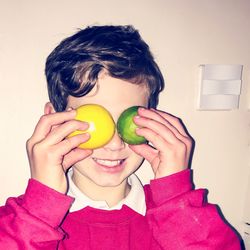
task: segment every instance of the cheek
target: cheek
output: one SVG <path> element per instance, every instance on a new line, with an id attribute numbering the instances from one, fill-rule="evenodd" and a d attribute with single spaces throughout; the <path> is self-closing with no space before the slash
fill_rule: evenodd
<path id="1" fill-rule="evenodd" d="M 131 150 L 132 151 L 130 157 L 129 162 L 135 171 L 143 162 L 144 160 L 144 158 L 140 156 Z"/>
<path id="2" fill-rule="evenodd" d="M 79 171 L 83 170 L 87 170 L 92 164 L 93 166 L 93 160 L 89 157 L 87 158 L 82 160 L 74 164 L 74 168 L 78 169 Z"/>

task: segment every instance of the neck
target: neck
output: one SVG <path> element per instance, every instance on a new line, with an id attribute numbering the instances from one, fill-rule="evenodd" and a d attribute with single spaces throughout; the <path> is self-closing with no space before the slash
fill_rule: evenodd
<path id="1" fill-rule="evenodd" d="M 119 203 L 119 202 L 127 196 L 130 190 L 130 186 L 126 178 L 120 185 L 114 186 L 101 186 L 95 183 L 90 179 L 80 173 L 75 169 L 74 168 L 72 179 L 75 184 L 81 191 L 82 192 L 91 199 L 95 201 L 104 201 L 109 205 L 107 206 L 112 207 Z"/>

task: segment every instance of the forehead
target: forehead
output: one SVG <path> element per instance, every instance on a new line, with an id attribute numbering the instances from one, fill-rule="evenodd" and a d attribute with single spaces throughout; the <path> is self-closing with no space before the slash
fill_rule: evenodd
<path id="1" fill-rule="evenodd" d="M 147 85 L 143 83 L 139 85 L 138 84 L 134 84 L 128 81 L 114 78 L 106 74 L 100 74 L 96 85 L 88 95 L 78 98 L 70 96 L 68 99 L 68 107 L 78 108 L 77 107 L 88 103 L 92 103 L 99 104 L 103 106 L 114 113 L 120 113 L 125 109 L 131 106 L 147 106 L 148 102 L 149 95 L 148 94 Z"/>

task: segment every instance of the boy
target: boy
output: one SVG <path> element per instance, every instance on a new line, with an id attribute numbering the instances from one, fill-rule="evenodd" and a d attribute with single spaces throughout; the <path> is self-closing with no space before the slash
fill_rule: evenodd
<path id="1" fill-rule="evenodd" d="M 178 119 L 164 112 L 157 110 L 158 96 L 164 85 L 163 77 L 149 50 L 148 46 L 141 38 L 138 32 L 130 26 L 94 26 L 85 29 L 66 39 L 49 55 L 46 65 L 46 72 L 50 102 L 45 105 L 45 111 L 27 144 L 27 148 L 31 172 L 31 177 L 25 194 L 18 198 L 10 198 L 0 212 L 0 249 L 121 249 L 161 249 L 176 250 L 187 249 L 191 250 L 206 249 L 241 249 L 236 235 L 221 219 L 215 206 L 204 202 L 204 190 L 193 190 L 188 169 L 192 147 L 192 140 Z M 89 124 L 74 120 L 76 108 L 87 103 L 100 104 L 109 110 L 116 122 L 123 110 L 131 106 L 142 106 L 134 120 L 139 127 L 137 134 L 145 137 L 151 144 L 127 145 L 116 132 L 111 141 L 103 147 L 93 150 L 86 150 L 76 147 L 90 138 L 88 134 L 78 135 L 70 138 L 66 136 L 76 130 L 85 130 Z M 156 178 L 143 188 L 134 173 L 142 163 L 144 158 L 150 163 Z"/>

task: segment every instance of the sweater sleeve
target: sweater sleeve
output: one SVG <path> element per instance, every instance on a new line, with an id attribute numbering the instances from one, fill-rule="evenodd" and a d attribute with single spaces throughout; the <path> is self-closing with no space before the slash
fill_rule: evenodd
<path id="1" fill-rule="evenodd" d="M 234 231 L 223 219 L 215 205 L 209 204 L 206 200 L 206 193 L 204 189 L 194 190 L 193 191 L 190 174 L 190 170 L 185 170 L 170 176 L 152 180 L 149 185 L 145 187 L 148 207 L 147 214 L 148 221 L 153 233 L 153 237 L 160 247 L 160 249 L 173 250 L 219 250 L 223 249 L 232 250 L 241 250 L 240 241 Z"/>
<path id="2" fill-rule="evenodd" d="M 73 200 L 72 198 L 62 194 L 44 185 L 33 179 L 30 179 L 24 195 L 17 198 L 9 198 L 6 203 L 6 205 L 0 208 L 0 249 L 9 249 L 13 250 L 22 249 L 36 250 L 40 249 L 49 250 L 55 250 L 59 241 L 64 238 L 64 233 L 60 229 L 60 225 L 68 210 Z"/>

